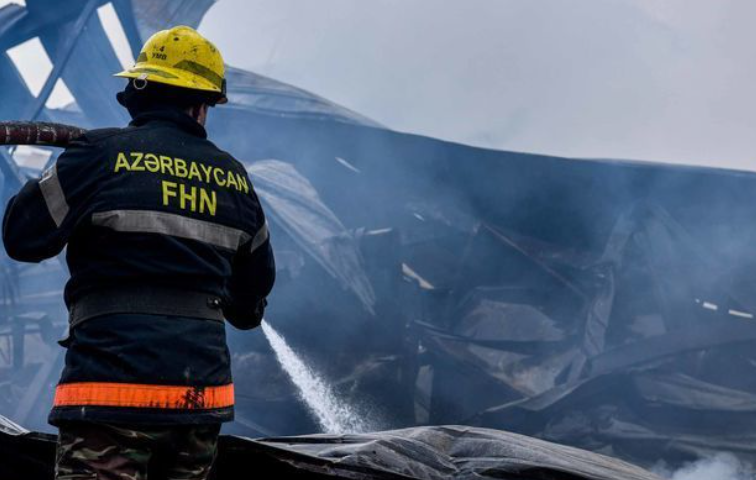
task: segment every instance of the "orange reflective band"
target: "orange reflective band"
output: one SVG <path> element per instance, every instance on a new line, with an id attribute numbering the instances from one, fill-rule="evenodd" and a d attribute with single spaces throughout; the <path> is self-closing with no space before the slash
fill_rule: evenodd
<path id="1" fill-rule="evenodd" d="M 57 387 L 53 406 L 59 407 L 68 406 L 107 406 L 175 409 L 187 409 L 192 410 L 221 408 L 233 406 L 234 402 L 234 388 L 232 384 L 222 386 L 200 387 L 172 386 L 115 383 L 88 382 L 82 383 L 61 384 Z"/>

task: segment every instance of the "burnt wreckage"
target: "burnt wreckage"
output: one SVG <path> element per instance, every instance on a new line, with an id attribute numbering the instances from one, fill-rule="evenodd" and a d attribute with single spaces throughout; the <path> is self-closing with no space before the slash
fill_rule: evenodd
<path id="1" fill-rule="evenodd" d="M 662 459 L 675 464 L 726 450 L 747 459 L 756 458 L 756 335 L 754 291 L 756 176 L 744 172 L 616 161 L 568 159 L 474 148 L 394 131 L 310 93 L 246 71 L 229 68 L 229 105 L 211 112 L 210 137 L 248 165 L 250 177 L 269 214 L 279 267 L 279 281 L 270 302 L 268 320 L 344 397 L 368 406 L 382 429 L 457 424 L 500 429 L 605 454 L 648 466 Z M 148 0 L 78 1 L 27 0 L 25 7 L 11 4 L 0 9 L 1 85 L 0 118 L 59 122 L 89 128 L 126 124 L 128 118 L 113 98 L 124 82 L 109 76 L 121 65 L 98 13 L 108 4 L 116 13 L 133 52 L 155 30 L 179 23 L 197 26 L 212 0 Z M 0 318 L 0 414 L 28 428 L 49 432 L 45 419 L 65 351 L 56 344 L 67 323 L 61 292 L 66 275 L 59 260 L 33 265 L 15 263 L 0 257 L 3 314 Z M 237 419 L 226 432 L 251 437 L 297 435 L 318 430 L 263 336 L 229 330 L 237 391 Z M 58 151 L 0 150 L 3 205 L 28 175 L 37 175 Z M 52 61 L 51 72 L 37 95 L 30 90 L 7 51 L 36 37 Z M 330 443 L 340 443 L 343 456 L 360 455 L 358 445 L 381 437 L 298 437 L 277 442 L 326 469 Z M 43 434 L 22 435 L 10 421 L 0 434 L 7 457 L 26 458 L 21 452 L 47 451 L 50 439 Z M 499 431 L 448 428 L 404 431 L 409 438 L 430 438 L 440 459 L 444 434 L 454 439 L 488 435 L 516 444 Z M 63 82 L 76 102 L 52 109 L 47 98 Z M 274 438 L 247 448 L 269 455 Z M 409 469 L 394 477 L 381 475 L 343 478 L 410 478 Z M 226 458 L 239 440 L 228 436 Z M 301 464 L 275 449 L 288 466 Z M 604 478 L 601 473 L 584 473 L 576 478 Z M 409 448 L 408 459 L 425 451 Z"/>

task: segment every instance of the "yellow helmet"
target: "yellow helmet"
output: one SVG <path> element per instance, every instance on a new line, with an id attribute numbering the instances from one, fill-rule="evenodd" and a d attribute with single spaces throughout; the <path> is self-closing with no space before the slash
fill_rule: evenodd
<path id="1" fill-rule="evenodd" d="M 150 37 L 144 45 L 134 66 L 113 76 L 159 83 L 196 90 L 219 93 L 220 97 L 217 103 L 227 103 L 224 61 L 218 49 L 209 41 L 189 26 L 177 26 L 168 30 L 159 31 Z"/>

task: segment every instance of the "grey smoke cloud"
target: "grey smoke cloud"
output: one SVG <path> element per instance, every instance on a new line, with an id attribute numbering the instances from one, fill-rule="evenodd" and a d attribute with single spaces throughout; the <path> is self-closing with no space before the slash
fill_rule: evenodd
<path id="1" fill-rule="evenodd" d="M 702 459 L 696 462 L 692 462 L 675 471 L 671 471 L 663 466 L 655 467 L 654 472 L 667 479 L 672 480 L 753 480 L 756 476 L 756 472 L 751 465 L 746 464 L 731 454 L 719 454 L 712 458 Z"/>
<path id="2" fill-rule="evenodd" d="M 750 0 L 462 0 L 440 2 L 436 0 L 319 0 L 219 0 L 200 27 L 221 46 L 230 63 L 306 88 L 369 116 L 393 128 L 481 146 L 586 157 L 618 157 L 755 169 L 756 136 L 750 133 L 756 122 L 756 39 L 752 27 L 756 4 Z"/>

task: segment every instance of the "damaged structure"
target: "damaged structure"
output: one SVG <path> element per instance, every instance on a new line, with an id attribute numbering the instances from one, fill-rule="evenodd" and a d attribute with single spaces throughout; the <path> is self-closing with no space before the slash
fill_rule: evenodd
<path id="1" fill-rule="evenodd" d="M 280 278 L 269 305 L 268 320 L 297 351 L 380 430 L 414 427 L 403 434 L 442 447 L 441 437 L 487 436 L 515 446 L 534 440 L 498 432 L 426 425 L 463 425 L 499 429 L 604 454 L 648 467 L 662 460 L 672 465 L 726 451 L 748 460 L 756 459 L 756 352 L 755 298 L 756 175 L 744 172 L 604 160 L 583 160 L 480 149 L 395 131 L 308 92 L 253 73 L 229 67 L 229 105 L 213 110 L 208 126 L 212 139 L 243 161 L 269 216 Z M 80 0 L 65 2 L 27 0 L 25 6 L 11 4 L 0 9 L 2 119 L 54 121 L 89 128 L 124 124 L 129 120 L 114 98 L 124 81 L 110 77 L 121 61 L 101 21 L 106 12 L 115 12 L 133 53 L 156 30 L 180 23 L 197 26 L 213 0 Z M 0 317 L 0 414 L 27 428 L 47 432 L 46 417 L 65 352 L 56 343 L 68 324 L 61 293 L 66 274 L 58 260 L 25 266 L 1 257 L 2 313 Z M 291 454 L 322 458 L 354 455 L 371 436 L 273 438 L 317 432 L 318 428 L 263 336 L 229 330 L 237 395 L 237 419 L 225 432 L 269 440 L 250 443 L 231 436 L 225 439 L 226 456 L 240 443 L 263 458 L 272 447 L 283 464 L 294 465 Z M 3 206 L 28 175 L 36 175 L 55 158 L 55 150 L 0 150 Z M 40 43 L 53 67 L 38 92 L 33 92 L 8 51 L 32 41 Z M 0 437 L 5 448 L 50 449 L 50 437 L 21 435 L 11 422 Z M 569 470 L 578 478 L 654 478 L 641 472 L 623 475 Z M 67 88 L 75 102 L 54 109 L 47 100 L 56 88 Z M 347 476 L 334 478 L 415 478 L 410 470 L 391 476 Z M 437 472 L 419 478 L 443 478 L 444 466 Z"/>
<path id="2" fill-rule="evenodd" d="M 253 465 L 253 476 L 263 472 L 276 478 L 316 480 L 338 479 L 381 480 L 422 479 L 426 480 L 465 479 L 471 478 L 516 480 L 527 478 L 550 480 L 662 480 L 638 467 L 618 460 L 573 448 L 553 444 L 528 437 L 491 430 L 462 427 L 423 427 L 350 436 L 313 435 L 257 440 L 233 436 L 220 437 L 218 460 L 209 480 L 230 480 L 239 478 L 240 472 L 248 472 Z M 26 431 L 0 416 L 0 477 L 13 478 L 22 470 L 27 480 L 45 480 L 53 476 L 52 460 L 55 455 L 55 439 L 52 435 Z"/>

